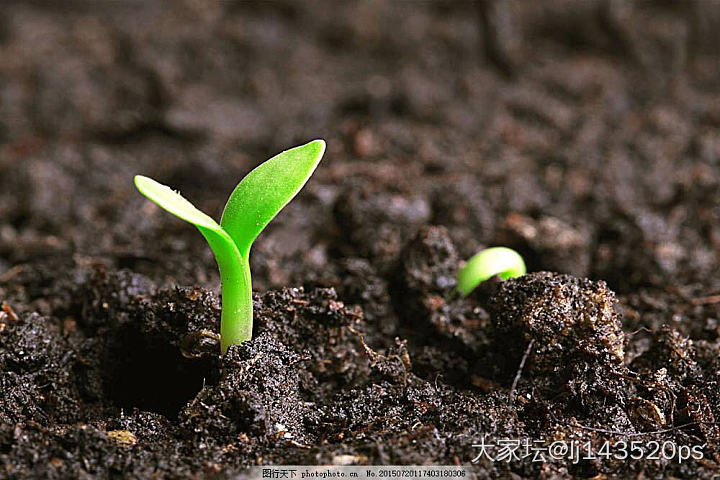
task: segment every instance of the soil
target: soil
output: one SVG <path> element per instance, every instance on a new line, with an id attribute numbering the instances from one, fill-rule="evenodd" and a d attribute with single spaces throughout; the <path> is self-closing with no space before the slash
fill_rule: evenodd
<path id="1" fill-rule="evenodd" d="M 189 0 L 168 6 L 165 2 L 4 2 L 0 9 L 0 424 L 0 478 L 225 478 L 258 464 L 467 464 L 482 478 L 663 478 L 711 478 L 720 472 L 720 274 L 720 61 L 720 7 L 709 2 L 378 2 L 205 2 Z M 326 138 L 329 151 L 310 183 L 257 240 L 252 254 L 255 312 L 255 338 L 219 357 L 219 278 L 211 251 L 193 228 L 158 209 L 133 190 L 132 175 L 143 173 L 178 189 L 202 209 L 218 217 L 228 193 L 245 173 L 272 154 L 314 138 Z M 653 442 L 702 447 L 703 459 L 482 460 L 472 463 L 482 439 L 491 444 L 510 439 L 588 442 L 596 452 L 605 442 L 640 441 L 646 458 Z M 485 246 L 501 244 L 520 251 L 532 274 L 504 282 L 488 280 L 466 299 L 453 295 L 454 277 L 463 260 Z"/>

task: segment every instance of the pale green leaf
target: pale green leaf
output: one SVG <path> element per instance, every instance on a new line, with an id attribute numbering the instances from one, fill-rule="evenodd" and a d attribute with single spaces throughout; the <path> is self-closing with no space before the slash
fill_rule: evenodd
<path id="1" fill-rule="evenodd" d="M 197 226 L 215 230 L 221 228 L 219 224 L 209 216 L 198 209 L 178 193 L 169 187 L 158 182 L 148 177 L 138 175 L 133 179 L 137 188 L 142 194 L 165 210 L 182 219 Z"/>

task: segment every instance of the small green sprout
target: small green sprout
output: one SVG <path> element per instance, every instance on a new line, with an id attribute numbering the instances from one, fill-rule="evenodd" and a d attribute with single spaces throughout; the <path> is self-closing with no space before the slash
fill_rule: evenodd
<path id="1" fill-rule="evenodd" d="M 135 177 L 135 185 L 141 193 L 167 211 L 196 226 L 207 241 L 215 256 L 220 272 L 222 285 L 221 350 L 224 355 L 229 345 L 242 343 L 252 338 L 253 310 L 251 278 L 249 264 L 250 249 L 255 239 L 275 216 L 291 201 L 302 188 L 315 170 L 325 152 L 325 141 L 315 140 L 304 145 L 287 150 L 273 157 L 260 165 L 243 178 L 233 191 L 225 207 L 220 224 L 198 209 L 172 189 L 149 178 L 139 175 Z"/>
<path id="2" fill-rule="evenodd" d="M 516 277 L 523 276 L 526 272 L 526 267 L 522 257 L 518 253 L 511 249 L 506 247 L 492 247 L 481 251 L 472 257 L 461 270 L 457 273 L 457 284 L 456 289 L 463 297 L 468 295 L 482 282 L 496 275 L 505 280 Z"/>

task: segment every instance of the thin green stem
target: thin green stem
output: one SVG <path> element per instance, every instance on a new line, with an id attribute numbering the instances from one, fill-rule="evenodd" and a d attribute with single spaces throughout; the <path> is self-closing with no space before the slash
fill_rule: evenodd
<path id="1" fill-rule="evenodd" d="M 201 233 L 205 236 L 215 255 L 221 277 L 222 291 L 221 340 L 221 353 L 225 354 L 229 345 L 239 344 L 252 338 L 253 316 L 252 290 L 249 264 L 238 250 L 235 244 L 224 230 L 212 230 L 200 227 Z"/>
<path id="2" fill-rule="evenodd" d="M 222 287 L 221 345 L 221 351 L 224 355 L 229 345 L 240 344 L 252 338 L 253 322 L 253 305 L 251 280 L 249 264 L 244 261 L 239 266 L 239 271 L 233 270 L 226 278 L 221 267 Z"/>
<path id="3" fill-rule="evenodd" d="M 252 338 L 253 320 L 253 307 L 251 282 L 249 268 L 243 263 L 240 267 L 240 272 L 234 271 L 226 276 L 221 266 L 222 291 L 221 338 L 221 351 L 224 355 L 229 345 L 240 344 Z"/>

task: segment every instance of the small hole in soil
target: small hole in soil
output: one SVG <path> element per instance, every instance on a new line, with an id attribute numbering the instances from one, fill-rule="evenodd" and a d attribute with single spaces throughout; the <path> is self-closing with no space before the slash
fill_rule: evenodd
<path id="1" fill-rule="evenodd" d="M 108 349 L 105 361 L 105 370 L 108 374 L 105 380 L 105 392 L 109 399 L 119 407 L 129 410 L 136 408 L 161 414 L 170 419 L 176 418 L 181 409 L 201 390 L 204 381 L 214 381 L 210 377 L 219 368 L 209 359 L 185 359 L 178 349 L 159 337 L 145 336 L 133 328 L 127 328 L 118 334 L 117 341 Z"/>

